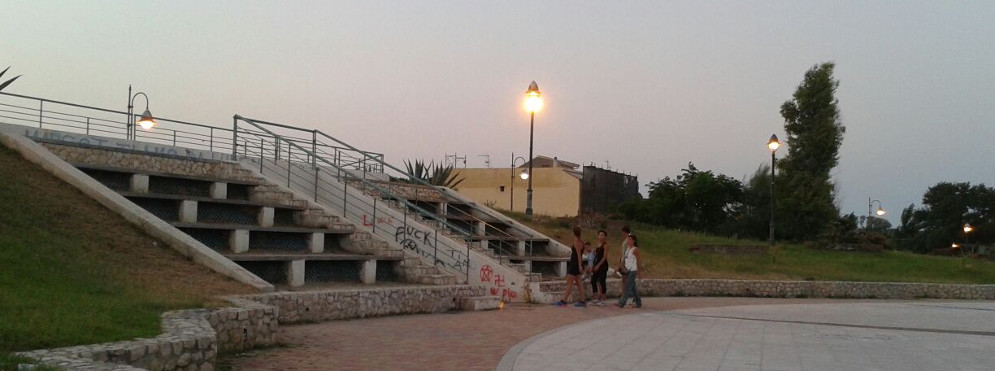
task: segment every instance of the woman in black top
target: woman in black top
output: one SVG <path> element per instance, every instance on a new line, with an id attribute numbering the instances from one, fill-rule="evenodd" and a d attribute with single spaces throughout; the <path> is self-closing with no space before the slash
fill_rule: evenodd
<path id="1" fill-rule="evenodd" d="M 595 305 L 601 306 L 605 306 L 604 300 L 606 299 L 606 280 L 609 266 L 607 254 L 606 243 L 607 232 L 604 230 L 598 230 L 598 246 L 593 252 L 595 255 L 594 264 L 591 268 L 592 272 L 591 284 L 592 288 L 592 299 L 596 299 Z"/>
<path id="2" fill-rule="evenodd" d="M 580 295 L 580 301 L 574 305 L 577 307 L 586 307 L 585 294 L 581 278 L 581 257 L 584 246 L 583 242 L 580 237 L 581 233 L 580 227 L 574 226 L 573 231 L 575 238 L 572 248 L 570 260 L 567 264 L 566 290 L 563 299 L 555 304 L 559 306 L 565 306 L 569 298 L 574 285 L 576 285 Z"/>

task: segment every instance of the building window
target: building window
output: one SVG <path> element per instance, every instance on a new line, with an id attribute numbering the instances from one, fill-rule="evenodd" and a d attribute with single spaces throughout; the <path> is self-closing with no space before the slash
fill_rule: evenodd
<path id="1" fill-rule="evenodd" d="M 500 187 L 499 185 L 500 192 L 504 192 L 505 191 L 505 187 L 506 186 L 502 185 Z"/>

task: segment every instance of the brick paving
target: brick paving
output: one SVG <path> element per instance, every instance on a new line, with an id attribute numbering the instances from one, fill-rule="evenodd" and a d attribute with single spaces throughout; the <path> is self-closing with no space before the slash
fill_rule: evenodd
<path id="1" fill-rule="evenodd" d="M 511 347 L 540 333 L 583 321 L 641 312 L 746 305 L 795 304 L 800 303 L 857 302 L 853 300 L 812 299 L 728 298 L 644 298 L 644 307 L 640 309 L 608 307 L 564 308 L 547 305 L 516 304 L 507 306 L 501 311 L 471 312 L 401 316 L 341 321 L 280 327 L 279 337 L 282 347 L 257 351 L 229 358 L 232 369 L 240 370 L 494 370 L 503 356 Z"/>

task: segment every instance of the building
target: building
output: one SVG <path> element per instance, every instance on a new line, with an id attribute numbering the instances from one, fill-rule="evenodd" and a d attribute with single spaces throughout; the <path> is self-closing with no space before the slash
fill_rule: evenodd
<path id="1" fill-rule="evenodd" d="M 538 156 L 534 160 L 532 177 L 533 183 L 533 210 L 535 214 L 554 216 L 575 216 L 581 213 L 606 213 L 613 210 L 618 204 L 626 200 L 639 197 L 637 177 L 591 166 L 584 166 L 554 157 Z M 464 179 L 455 190 L 476 202 L 500 209 L 521 212 L 525 212 L 528 181 L 521 179 L 520 174 L 528 169 L 528 162 L 516 168 L 473 168 L 455 169 L 453 174 Z"/>

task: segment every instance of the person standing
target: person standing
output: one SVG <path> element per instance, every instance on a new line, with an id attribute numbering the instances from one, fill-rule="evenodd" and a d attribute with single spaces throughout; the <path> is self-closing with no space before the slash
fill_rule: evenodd
<path id="1" fill-rule="evenodd" d="M 619 297 L 620 298 L 626 290 L 626 284 L 627 282 L 624 267 L 624 253 L 631 245 L 630 234 L 631 236 L 631 231 L 628 225 L 624 225 L 621 229 L 622 235 L 622 244 L 618 254 L 619 260 L 616 271 L 619 275 L 621 279 Z"/>
<path id="2" fill-rule="evenodd" d="M 578 225 L 573 228 L 573 233 L 575 237 L 571 251 L 571 257 L 567 264 L 566 289 L 563 299 L 555 304 L 559 306 L 565 306 L 570 297 L 574 285 L 576 285 L 581 299 L 573 306 L 578 307 L 586 307 L 585 296 L 585 291 L 581 280 L 582 256 L 584 248 L 584 244 L 581 238 L 581 229 Z"/>
<path id="3" fill-rule="evenodd" d="M 638 246 L 638 241 L 635 235 L 630 234 L 629 237 L 631 244 L 624 252 L 622 257 L 623 263 L 623 268 L 626 272 L 626 276 L 623 294 L 617 306 L 623 309 L 628 302 L 628 298 L 631 294 L 635 308 L 641 308 L 642 304 L 638 291 L 638 283 L 637 279 L 641 277 L 642 272 Z"/>
<path id="4" fill-rule="evenodd" d="M 597 300 L 594 305 L 605 306 L 606 294 L 606 281 L 608 270 L 608 257 L 606 245 L 607 232 L 599 229 L 597 238 L 598 242 L 598 246 L 590 254 L 594 256 L 593 264 L 591 268 L 592 274 L 591 282 L 592 290 L 592 298 Z"/>

